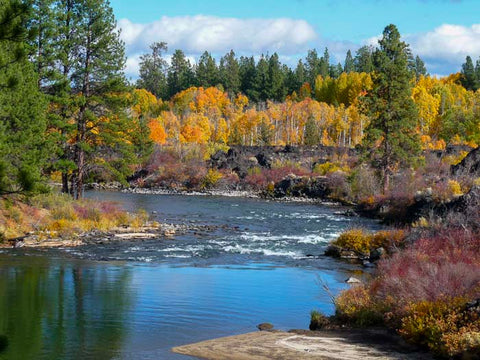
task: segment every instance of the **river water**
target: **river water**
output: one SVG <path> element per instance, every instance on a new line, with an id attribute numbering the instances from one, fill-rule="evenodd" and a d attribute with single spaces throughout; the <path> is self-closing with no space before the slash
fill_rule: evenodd
<path id="1" fill-rule="evenodd" d="M 161 222 L 219 225 L 216 231 L 179 236 L 172 240 L 160 239 L 141 242 L 89 246 L 73 249 L 41 250 L 4 250 L 0 255 L 0 334 L 8 337 L 9 345 L 0 355 L 3 359 L 189 359 L 169 352 L 173 346 L 257 330 L 255 326 L 262 322 L 272 322 L 278 329 L 308 328 L 310 310 L 317 309 L 329 314 L 333 312 L 331 296 L 346 287 L 344 280 L 350 276 L 363 276 L 357 267 L 321 256 L 326 244 L 343 230 L 355 226 L 378 230 L 380 226 L 374 221 L 342 216 L 343 207 L 298 203 L 283 203 L 241 198 L 167 195 L 128 194 L 112 192 L 88 192 L 87 197 L 119 202 L 128 210 L 144 209 Z"/>

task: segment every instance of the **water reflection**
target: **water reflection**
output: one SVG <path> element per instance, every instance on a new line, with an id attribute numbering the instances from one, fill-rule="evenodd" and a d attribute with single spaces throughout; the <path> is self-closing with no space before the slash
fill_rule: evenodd
<path id="1" fill-rule="evenodd" d="M 126 267 L 113 268 L 99 265 L 94 266 L 80 262 L 67 262 L 46 258 L 32 258 L 25 262 L 2 258 L 0 264 L 0 334 L 4 334 L 8 339 L 8 345 L 0 355 L 0 359 L 35 359 L 39 358 L 58 359 L 78 358 L 109 359 L 117 356 L 125 337 L 127 329 L 122 325 L 132 305 L 134 293 L 127 291 L 131 279 L 130 268 Z"/>

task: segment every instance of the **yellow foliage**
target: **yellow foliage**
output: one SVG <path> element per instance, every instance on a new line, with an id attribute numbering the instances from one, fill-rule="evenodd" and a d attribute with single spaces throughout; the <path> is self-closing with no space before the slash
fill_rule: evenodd
<path id="1" fill-rule="evenodd" d="M 349 172 L 350 170 L 348 166 L 343 166 L 335 163 L 328 162 L 321 164 L 316 164 L 313 169 L 313 173 L 321 175 L 323 176 L 331 173 L 340 172 L 338 171 L 345 172 Z"/>

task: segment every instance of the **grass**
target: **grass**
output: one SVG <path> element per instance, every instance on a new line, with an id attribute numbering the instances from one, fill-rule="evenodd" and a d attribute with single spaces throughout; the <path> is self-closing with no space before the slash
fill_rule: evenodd
<path id="1" fill-rule="evenodd" d="M 146 223 L 148 216 L 144 211 L 133 214 L 127 213 L 116 204 L 111 202 L 99 202 L 86 199 L 75 201 L 66 195 L 54 193 L 40 195 L 27 200 L 21 198 L 0 200 L 0 240 L 5 240 L 22 236 L 31 233 L 41 234 L 48 237 L 60 237 L 71 236 L 94 230 L 107 231 L 120 226 L 140 227 Z"/>

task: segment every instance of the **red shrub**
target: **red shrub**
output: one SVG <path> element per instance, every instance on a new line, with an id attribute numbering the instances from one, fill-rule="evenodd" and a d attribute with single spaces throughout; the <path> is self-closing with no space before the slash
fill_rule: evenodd
<path id="1" fill-rule="evenodd" d="M 381 262 L 378 269 L 380 275 L 371 287 L 377 297 L 385 299 L 393 296 L 399 308 L 405 307 L 409 302 L 434 301 L 447 297 L 452 298 L 466 295 L 471 296 L 480 290 L 480 237 L 465 231 L 453 230 L 440 233 L 435 236 L 421 238 L 409 248 Z"/>

